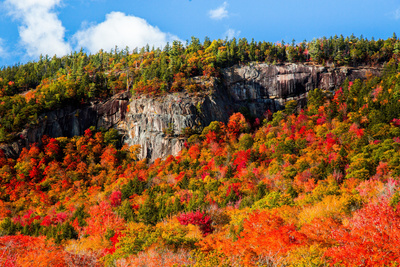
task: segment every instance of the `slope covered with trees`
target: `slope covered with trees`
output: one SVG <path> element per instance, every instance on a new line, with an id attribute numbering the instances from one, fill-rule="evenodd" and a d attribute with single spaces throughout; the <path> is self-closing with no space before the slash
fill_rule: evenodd
<path id="1" fill-rule="evenodd" d="M 394 38 L 383 41 L 349 40 L 347 46 L 376 43 L 379 49 L 354 64 L 385 64 L 382 77 L 369 77 L 364 81 L 345 82 L 335 93 L 316 89 L 309 94 L 307 107 L 299 112 L 293 109 L 295 103 L 288 102 L 285 110 L 272 114 L 267 111 L 257 119 L 238 113 L 232 114 L 228 123 L 213 122 L 200 133 L 190 136 L 180 154 L 149 164 L 136 158 L 140 147 L 121 146 L 116 130 L 87 129 L 84 136 L 69 138 L 44 138 L 41 145 L 34 145 L 22 152 L 18 159 L 9 159 L 0 154 L 0 263 L 4 266 L 34 266 L 39 263 L 47 266 L 204 266 L 397 266 L 400 262 L 400 251 L 397 245 L 400 241 L 400 69 L 395 50 L 398 41 Z M 218 68 L 225 66 L 217 61 L 218 53 L 225 51 L 234 42 L 214 41 L 196 48 L 191 55 L 215 45 L 217 49 L 211 77 L 218 76 Z M 191 74 L 183 69 L 166 80 L 165 92 L 171 92 L 180 74 L 188 84 L 178 86 L 179 90 L 189 90 Z M 150 81 L 165 81 L 159 76 L 140 78 L 147 68 L 138 66 L 138 76 L 131 75 L 133 91 Z M 312 60 L 341 64 L 328 48 L 326 54 L 321 50 Z M 317 43 L 321 49 L 331 42 L 340 42 L 341 37 L 310 42 L 304 61 Z M 238 58 L 228 64 L 249 60 L 266 60 L 266 48 L 262 58 L 250 58 L 252 43 L 259 48 L 264 44 L 251 42 L 245 59 Z M 36 104 L 46 86 L 41 81 L 32 96 Z M 283 49 L 286 61 L 291 48 L 304 49 L 300 46 L 274 45 L 270 46 Z M 186 62 L 185 54 L 195 41 L 183 48 L 179 58 Z M 156 94 L 161 93 L 162 86 L 157 85 L 155 91 L 136 91 Z M 153 51 L 129 55 L 121 58 L 150 55 Z M 120 86 L 103 87 L 125 90 L 126 84 Z M 383 56 L 388 46 L 392 47 L 387 58 Z M 25 98 L 16 92 L 10 99 Z M 50 88 L 58 78 L 47 83 Z M 154 56 L 154 62 L 162 57 Z M 90 95 L 82 101 L 90 101 Z M 113 73 L 105 70 L 104 75 Z"/>
<path id="2" fill-rule="evenodd" d="M 362 37 L 334 37 L 318 39 L 308 42 L 304 41 L 296 45 L 293 40 L 292 44 L 248 41 L 244 38 L 237 40 L 210 40 L 206 37 L 203 43 L 194 37 L 184 45 L 178 41 L 166 45 L 163 49 L 146 47 L 132 51 L 117 48 L 110 52 L 101 51 L 91 56 L 82 51 L 59 58 L 40 57 L 39 62 L 35 62 L 0 68 L 0 142 L 8 142 L 18 138 L 18 134 L 23 128 L 38 123 L 38 114 L 67 105 L 80 105 L 101 99 L 106 99 L 121 91 L 130 90 L 134 96 L 145 94 L 156 95 L 185 90 L 190 93 L 204 93 L 211 89 L 212 81 L 219 78 L 221 68 L 256 61 L 271 63 L 295 62 L 311 64 L 333 64 L 337 66 L 381 65 L 391 59 L 398 60 L 400 53 L 400 42 L 395 35 L 387 40 L 368 40 Z"/>

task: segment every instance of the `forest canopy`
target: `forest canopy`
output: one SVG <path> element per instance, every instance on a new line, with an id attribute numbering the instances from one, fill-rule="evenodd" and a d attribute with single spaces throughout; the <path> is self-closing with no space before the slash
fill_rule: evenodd
<path id="1" fill-rule="evenodd" d="M 180 154 L 150 163 L 138 158 L 140 146 L 118 146 L 116 130 L 86 129 L 84 136 L 50 138 L 45 136 L 40 143 L 24 149 L 17 159 L 6 158 L 0 149 L 0 266 L 33 266 L 38 263 L 51 266 L 187 266 L 398 266 L 400 259 L 400 90 L 399 41 L 395 36 L 386 40 L 367 40 L 363 38 L 335 36 L 296 44 L 277 44 L 240 40 L 206 40 L 202 43 L 195 38 L 185 45 L 177 41 L 161 50 L 146 48 L 132 52 L 125 50 L 86 55 L 83 51 L 59 59 L 41 58 L 38 62 L 1 69 L 3 91 L 0 117 L 2 142 L 10 140 L 10 135 L 33 121 L 39 112 L 69 104 L 82 105 L 94 99 L 104 99 L 121 91 L 131 90 L 132 94 L 146 94 L 154 96 L 184 90 L 195 95 L 207 92 L 207 81 L 221 78 L 221 68 L 257 61 L 273 64 L 292 62 L 341 66 L 373 65 L 383 67 L 382 77 L 367 76 L 366 80 L 345 81 L 334 93 L 317 88 L 309 93 L 307 106 L 301 110 L 293 109 L 293 102 L 288 102 L 285 110 L 251 119 L 240 112 L 232 114 L 228 122 L 213 122 L 199 133 L 189 136 Z M 201 77 L 205 83 L 196 83 L 194 77 Z"/>
<path id="2" fill-rule="evenodd" d="M 283 42 L 279 43 L 249 41 L 244 38 L 228 40 L 211 40 L 206 37 L 202 44 L 195 36 L 184 44 L 177 40 L 161 49 L 148 46 L 131 51 L 127 48 L 123 49 L 116 48 L 110 52 L 100 51 L 93 55 L 89 55 L 82 50 L 60 58 L 43 56 L 36 62 L 2 67 L 0 71 L 0 142 L 8 142 L 16 138 L 15 134 L 30 125 L 37 123 L 38 114 L 67 105 L 79 105 L 107 98 L 122 91 L 131 91 L 133 96 L 145 94 L 155 96 L 172 92 L 185 91 L 189 93 L 204 93 L 210 90 L 214 80 L 221 77 L 221 69 L 238 64 L 245 64 L 255 61 L 272 64 L 291 63 L 318 64 L 334 66 L 357 66 L 364 65 L 379 66 L 392 60 L 398 61 L 400 53 L 400 40 L 394 35 L 386 40 L 370 40 L 353 36 L 348 37 L 338 36 L 327 38 L 314 39 L 313 41 L 287 44 Z"/>

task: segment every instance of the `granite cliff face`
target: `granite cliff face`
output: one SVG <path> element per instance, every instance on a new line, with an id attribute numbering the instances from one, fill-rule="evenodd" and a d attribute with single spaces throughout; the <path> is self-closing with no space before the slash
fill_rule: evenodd
<path id="1" fill-rule="evenodd" d="M 183 148 L 184 140 L 181 135 L 186 127 L 201 128 L 206 126 L 213 121 L 227 121 L 230 115 L 242 108 L 246 108 L 254 115 L 260 117 L 267 110 L 276 111 L 282 108 L 286 101 L 294 99 L 301 105 L 305 105 L 307 92 L 315 88 L 333 90 L 341 85 L 347 77 L 349 80 L 362 79 L 369 75 L 380 75 L 379 69 L 365 67 L 361 68 L 335 68 L 298 64 L 271 65 L 263 64 L 251 64 L 244 66 L 235 66 L 224 70 L 222 79 L 214 83 L 213 92 L 201 95 L 190 95 L 186 93 L 174 93 L 159 97 L 149 97 L 145 96 L 133 97 L 126 93 L 116 95 L 108 101 L 95 103 L 82 107 L 69 107 L 45 113 L 40 116 L 39 125 L 26 129 L 20 134 L 21 138 L 16 142 L 3 148 L 8 156 L 17 156 L 24 147 L 39 141 L 44 134 L 52 137 L 81 135 L 90 126 L 107 128 L 115 127 L 123 136 L 124 141 L 130 145 L 140 144 L 142 148 L 140 158 L 149 158 L 151 162 L 160 157 L 164 158 L 169 155 L 175 155 Z"/>
<path id="2" fill-rule="evenodd" d="M 89 105 L 80 107 L 69 106 L 59 109 L 41 114 L 38 119 L 38 123 L 26 129 L 22 132 L 18 134 L 18 141 L 8 145 L 0 146 L 8 157 L 17 157 L 24 147 L 28 147 L 34 143 L 39 143 L 44 135 L 52 137 L 60 137 L 62 136 L 71 137 L 84 134 L 84 131 L 91 126 L 102 127 L 106 129 L 113 127 L 117 128 L 124 121 L 129 98 L 129 93 L 117 94 L 108 101 L 100 102 L 94 102 Z"/>
<path id="3" fill-rule="evenodd" d="M 276 65 L 258 64 L 252 64 L 245 66 L 235 66 L 224 70 L 222 81 L 214 84 L 214 92 L 203 96 L 195 96 L 184 93 L 175 93 L 158 98 L 144 97 L 132 99 L 129 104 L 129 110 L 126 115 L 125 142 L 131 145 L 138 144 L 142 145 L 141 158 L 147 157 L 152 161 L 159 157 L 164 158 L 169 155 L 176 155 L 183 147 L 184 140 L 178 136 L 187 127 L 204 127 L 213 121 L 222 121 L 226 122 L 231 114 L 243 108 L 247 109 L 255 116 L 261 117 L 266 110 L 276 111 L 283 108 L 286 101 L 294 99 L 298 101 L 299 105 L 305 106 L 307 93 L 316 88 L 334 90 L 348 78 L 349 80 L 364 79 L 368 73 L 375 75 L 380 75 L 379 69 L 369 68 L 330 68 L 318 66 L 295 64 Z M 164 134 L 167 128 L 173 129 L 174 134 Z"/>
<path id="4" fill-rule="evenodd" d="M 195 96 L 184 93 L 176 93 L 157 98 L 152 98 L 146 97 L 142 98 L 132 99 L 129 105 L 129 110 L 126 115 L 126 124 L 124 140 L 130 145 L 140 144 L 142 148 L 140 158 L 148 158 L 152 161 L 158 158 L 164 158 L 169 155 L 175 155 L 182 149 L 184 142 L 182 135 L 185 128 L 201 128 L 216 120 L 221 121 L 227 121 L 231 110 L 229 107 L 229 99 L 225 96 L 217 93 L 201 96 Z"/>
<path id="5" fill-rule="evenodd" d="M 338 68 L 299 64 L 286 64 L 278 65 L 256 64 L 252 64 L 245 66 L 236 66 L 229 68 L 224 71 L 224 78 L 225 82 L 224 86 L 236 105 L 246 105 L 255 116 L 260 111 L 268 109 L 275 111 L 281 109 L 288 100 L 297 100 L 304 106 L 307 93 L 311 90 L 318 88 L 329 90 L 333 90 L 341 85 L 347 78 L 351 81 L 358 79 L 365 79 L 367 74 L 372 75 L 380 75 L 380 69 L 367 67 L 357 68 L 342 67 Z"/>

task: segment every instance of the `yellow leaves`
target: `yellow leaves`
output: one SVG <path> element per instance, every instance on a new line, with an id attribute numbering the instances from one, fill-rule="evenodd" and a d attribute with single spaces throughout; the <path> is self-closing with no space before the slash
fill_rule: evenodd
<path id="1" fill-rule="evenodd" d="M 321 266 L 325 266 L 326 264 L 325 260 L 323 258 L 324 252 L 325 254 L 326 249 L 317 244 L 318 245 L 304 246 L 298 247 L 293 249 L 289 254 L 286 260 L 286 262 L 285 266 L 294 267 L 308 267 Z"/>
<path id="2" fill-rule="evenodd" d="M 128 150 L 129 152 L 129 156 L 132 160 L 136 161 L 139 160 L 139 156 L 141 151 L 141 145 L 132 145 L 134 146 L 129 146 Z"/>
<path id="3" fill-rule="evenodd" d="M 158 233 L 154 231 L 153 226 L 147 226 L 142 223 L 131 222 L 127 224 L 126 230 L 122 231 L 123 237 L 122 235 L 117 246 L 118 247 L 116 253 L 123 256 L 131 254 L 135 254 L 146 249 L 156 242 L 157 240 Z"/>
<path id="4" fill-rule="evenodd" d="M 143 251 L 149 252 L 153 249 L 170 250 L 177 251 L 183 249 L 193 249 L 196 242 L 197 242 L 201 239 L 202 235 L 198 226 L 192 225 L 181 225 L 175 216 L 173 219 L 158 223 L 156 226 L 151 226 L 141 223 L 131 222 L 127 224 L 126 230 L 122 231 L 122 235 L 117 244 L 117 249 L 113 257 L 117 258 L 124 257 L 133 254 L 137 254 Z"/>
<path id="5" fill-rule="evenodd" d="M 212 179 L 208 174 L 204 179 L 204 183 L 208 184 L 208 183 L 212 181 Z"/>
<path id="6" fill-rule="evenodd" d="M 290 206 L 287 205 L 283 206 L 273 209 L 273 212 L 278 215 L 283 219 L 284 219 L 285 223 L 290 224 L 297 225 L 298 223 L 298 216 L 300 212 L 300 208 L 296 206 Z"/>
<path id="7" fill-rule="evenodd" d="M 369 168 L 371 165 L 372 161 L 367 153 L 360 153 L 350 158 L 350 166 L 349 167 L 347 171 L 346 178 L 353 178 L 361 180 L 365 180 L 369 178 L 370 174 Z"/>
<path id="8" fill-rule="evenodd" d="M 256 210 L 271 209 L 283 206 L 292 204 L 293 202 L 290 196 L 291 195 L 286 194 L 278 193 L 280 192 L 273 191 L 265 196 L 265 197 L 255 202 L 252 206 L 252 210 Z"/>
<path id="9" fill-rule="evenodd" d="M 200 57 L 198 57 L 196 51 L 195 54 L 194 52 L 192 56 L 191 54 L 191 58 L 190 56 L 187 61 L 188 65 L 193 65 L 197 64 L 200 59 Z"/>
<path id="10" fill-rule="evenodd" d="M 157 267 L 161 266 L 166 267 L 191 266 L 195 263 L 193 260 L 189 251 L 182 249 L 177 250 L 177 251 L 165 249 L 161 249 L 157 247 L 152 247 L 146 251 L 138 253 L 137 255 L 132 255 L 127 258 L 123 258 L 116 261 L 111 264 L 113 266 L 123 267 L 132 266 L 138 266 Z M 210 266 L 215 266 L 214 264 Z"/>
<path id="11" fill-rule="evenodd" d="M 105 248 L 109 247 L 110 245 L 109 241 L 107 240 L 103 237 L 99 235 L 95 235 L 97 236 L 93 236 L 85 237 L 78 240 L 80 241 L 75 241 L 74 246 L 76 251 L 82 252 L 101 251 Z"/>
<path id="12" fill-rule="evenodd" d="M 230 223 L 230 227 L 236 229 L 237 229 L 242 225 L 244 220 L 248 218 L 248 217 L 251 212 L 250 208 L 240 209 L 235 209 L 231 207 L 228 207 L 226 211 L 227 215 L 231 218 Z"/>
<path id="13" fill-rule="evenodd" d="M 233 266 L 227 262 L 226 263 L 226 259 L 224 259 L 224 253 L 216 251 L 212 251 L 208 253 L 206 253 L 199 251 L 195 251 L 194 255 L 195 257 L 195 263 L 191 266 L 196 267 L 209 267 L 222 266 L 224 267 Z"/>
<path id="14" fill-rule="evenodd" d="M 205 53 L 212 53 L 213 49 L 218 48 L 219 44 L 217 40 L 213 40 L 211 44 L 205 49 Z"/>
<path id="15" fill-rule="evenodd" d="M 306 223 L 311 223 L 312 220 L 316 218 L 331 218 L 339 220 L 343 219 L 346 215 L 350 215 L 350 213 L 361 205 L 361 200 L 359 197 L 350 195 L 337 196 L 335 195 L 328 195 L 320 202 L 315 204 L 315 205 L 304 208 L 302 212 L 299 215 L 299 223 L 302 225 Z"/>
<path id="16" fill-rule="evenodd" d="M 321 137 L 327 136 L 326 135 L 328 131 L 328 129 L 326 125 L 327 124 L 322 124 L 324 125 L 317 125 L 315 128 L 315 132 L 316 136 Z"/>
<path id="17" fill-rule="evenodd" d="M 273 175 L 273 174 L 277 174 L 281 169 L 281 166 L 279 162 L 276 158 L 273 158 L 269 166 L 268 167 L 268 172 Z"/>
<path id="18" fill-rule="evenodd" d="M 161 240 L 166 246 L 174 249 L 181 248 L 192 248 L 196 242 L 197 242 L 202 238 L 202 234 L 198 226 L 192 224 L 184 225 L 180 224 L 176 217 L 175 217 L 170 220 L 156 224 L 155 230 L 156 232 L 160 232 Z"/>

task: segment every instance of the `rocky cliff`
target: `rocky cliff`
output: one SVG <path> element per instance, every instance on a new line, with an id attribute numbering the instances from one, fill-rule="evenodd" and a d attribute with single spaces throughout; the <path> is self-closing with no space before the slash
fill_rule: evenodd
<path id="1" fill-rule="evenodd" d="M 287 100 L 299 100 L 303 105 L 306 98 L 307 92 L 316 88 L 328 90 L 333 90 L 341 85 L 347 78 L 351 81 L 358 79 L 363 79 L 368 75 L 380 75 L 380 68 L 362 67 L 358 68 L 340 67 L 338 68 L 299 64 L 285 64 L 279 65 L 257 64 L 252 64 L 244 66 L 236 66 L 229 68 L 224 71 L 224 87 L 229 95 L 233 98 L 234 105 L 246 105 L 255 116 L 260 111 L 268 109 L 275 111 L 281 109 Z"/>
<path id="2" fill-rule="evenodd" d="M 343 67 L 339 68 L 297 64 L 291 64 L 273 65 L 253 63 L 245 66 L 234 66 L 223 71 L 222 78 L 214 84 L 212 92 L 196 95 L 184 93 L 174 93 L 159 97 L 138 96 L 134 98 L 127 93 L 119 94 L 104 102 L 98 102 L 82 107 L 68 107 L 40 115 L 39 124 L 26 130 L 20 134 L 20 140 L 3 148 L 8 156 L 17 156 L 23 147 L 39 141 L 44 134 L 52 137 L 81 135 L 90 126 L 109 128 L 113 127 L 119 130 L 125 142 L 131 145 L 140 144 L 142 148 L 140 158 L 148 158 L 152 161 L 159 157 L 163 158 L 171 154 L 175 155 L 182 149 L 184 141 L 180 134 L 188 127 L 194 128 L 207 126 L 212 121 L 227 121 L 230 115 L 243 107 L 255 116 L 261 116 L 267 110 L 275 111 L 281 109 L 286 101 L 296 99 L 300 105 L 304 105 L 307 93 L 314 88 L 333 90 L 342 84 L 347 77 L 349 80 L 362 79 L 369 75 L 380 75 L 380 69 L 366 67 L 360 68 L 353 68 Z"/>
<path id="3" fill-rule="evenodd" d="M 89 105 L 81 106 L 69 106 L 59 109 L 41 114 L 38 118 L 38 123 L 26 129 L 22 132 L 18 134 L 18 140 L 12 144 L 0 146 L 8 157 L 17 157 L 24 147 L 28 147 L 34 143 L 39 143 L 44 135 L 52 137 L 72 137 L 78 135 L 82 135 L 86 129 L 92 126 L 108 129 L 112 127 L 118 128 L 120 124 L 123 124 L 129 99 L 129 93 L 123 93 L 114 96 L 110 100 L 101 102 L 94 102 Z"/>
<path id="4" fill-rule="evenodd" d="M 143 97 L 132 99 L 129 104 L 130 108 L 126 115 L 125 141 L 131 145 L 138 144 L 142 145 L 141 158 L 146 157 L 153 160 L 159 157 L 163 158 L 171 154 L 175 155 L 182 149 L 184 140 L 178 137 L 185 127 L 203 127 L 214 121 L 227 121 L 232 113 L 245 108 L 255 116 L 261 117 L 266 110 L 276 111 L 282 108 L 286 101 L 294 99 L 301 105 L 305 104 L 307 92 L 315 88 L 320 88 L 328 90 L 333 90 L 344 82 L 347 77 L 349 80 L 364 79 L 367 74 L 380 75 L 380 70 L 373 68 L 335 68 L 298 64 L 273 65 L 261 64 L 251 64 L 244 66 L 235 66 L 224 70 L 220 83 L 215 83 L 213 93 L 201 96 L 195 96 L 184 93 L 174 93 L 159 98 Z M 174 134 L 165 134 L 165 130 L 172 127 Z"/>

